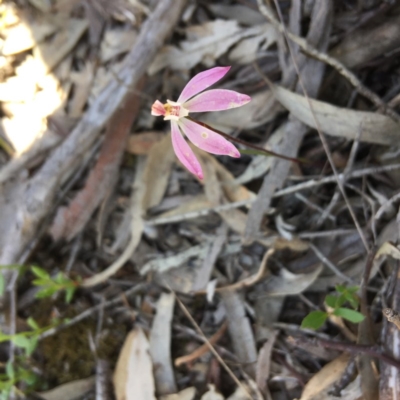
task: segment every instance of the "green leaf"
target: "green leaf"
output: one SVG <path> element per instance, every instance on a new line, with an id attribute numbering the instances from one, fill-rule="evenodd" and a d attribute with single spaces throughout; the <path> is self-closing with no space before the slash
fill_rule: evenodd
<path id="1" fill-rule="evenodd" d="M 6 375 L 7 375 L 9 379 L 13 380 L 15 377 L 15 372 L 14 367 L 12 363 L 13 362 L 8 361 L 6 365 Z"/>
<path id="2" fill-rule="evenodd" d="M 64 284 L 69 281 L 67 280 L 61 272 L 59 272 L 53 280 L 55 280 L 53 281 L 59 284 Z"/>
<path id="3" fill-rule="evenodd" d="M 25 372 L 21 375 L 20 380 L 24 382 L 29 386 L 31 386 L 35 384 L 37 382 L 38 378 L 33 372 L 26 370 L 23 371 Z"/>
<path id="4" fill-rule="evenodd" d="M 48 280 L 50 279 L 50 274 L 49 276 L 48 272 L 41 268 L 36 266 L 32 266 L 31 269 L 34 275 L 40 278 Z"/>
<path id="5" fill-rule="evenodd" d="M 347 288 L 348 292 L 353 293 L 357 292 L 359 290 L 359 286 L 352 286 Z"/>
<path id="6" fill-rule="evenodd" d="M 348 301 L 350 304 L 354 309 L 358 308 L 359 302 L 359 300 L 357 296 L 355 295 L 351 295 L 353 296 L 349 297 Z"/>
<path id="7" fill-rule="evenodd" d="M 36 336 L 33 337 L 27 340 L 29 340 L 29 345 L 25 348 L 27 356 L 31 356 L 34 351 L 36 350 L 38 343 L 38 337 Z"/>
<path id="8" fill-rule="evenodd" d="M 30 340 L 25 336 L 21 334 L 17 334 L 17 335 L 12 336 L 10 340 L 18 347 L 25 349 L 25 350 L 29 348 L 30 344 Z"/>
<path id="9" fill-rule="evenodd" d="M 340 293 L 344 293 L 346 291 L 346 287 L 343 285 L 336 285 L 335 287 L 336 291 Z"/>
<path id="10" fill-rule="evenodd" d="M 359 312 L 357 311 L 346 308 L 337 308 L 333 313 L 334 315 L 339 316 L 349 321 L 354 323 L 358 323 L 364 320 L 365 316 Z"/>
<path id="11" fill-rule="evenodd" d="M 328 316 L 327 312 L 321 311 L 313 311 L 307 315 L 303 320 L 301 326 L 301 328 L 306 328 L 313 329 L 315 330 L 320 328 L 325 322 Z"/>
<path id="12" fill-rule="evenodd" d="M 37 292 L 35 296 L 37 298 L 41 298 L 50 297 L 59 290 L 55 287 L 45 287 Z"/>
<path id="13" fill-rule="evenodd" d="M 34 330 L 39 330 L 40 328 L 36 321 L 31 317 L 30 316 L 27 320 L 27 324 Z"/>
<path id="14" fill-rule="evenodd" d="M 346 294 L 341 294 L 338 298 L 336 305 L 335 309 L 336 308 L 343 306 L 343 304 L 347 301 L 347 297 Z"/>
<path id="15" fill-rule="evenodd" d="M 327 295 L 325 299 L 325 303 L 330 307 L 332 308 L 336 308 L 337 307 L 336 305 L 338 298 L 338 296 L 331 295 Z"/>
<path id="16" fill-rule="evenodd" d="M 66 289 L 65 298 L 66 303 L 70 303 L 76 290 L 76 287 L 70 287 Z"/>

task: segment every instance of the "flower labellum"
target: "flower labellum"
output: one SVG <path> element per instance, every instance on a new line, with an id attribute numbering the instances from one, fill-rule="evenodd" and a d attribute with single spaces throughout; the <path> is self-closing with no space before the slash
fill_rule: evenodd
<path id="1" fill-rule="evenodd" d="M 229 71 L 230 67 L 216 67 L 197 74 L 191 79 L 184 88 L 176 103 L 169 100 L 164 104 L 157 100 L 152 106 L 151 114 L 155 116 L 163 116 L 165 120 L 171 120 L 171 135 L 173 147 L 176 155 L 183 165 L 193 174 L 201 180 L 203 179 L 203 173 L 199 162 L 188 144 L 182 135 L 182 132 L 197 147 L 209 153 L 220 155 L 228 155 L 236 158 L 240 157 L 240 153 L 233 144 L 217 133 L 187 118 L 191 112 L 198 112 L 219 111 L 239 107 L 247 103 L 252 99 L 248 96 L 231 90 L 217 89 L 203 91 L 223 77 Z"/>

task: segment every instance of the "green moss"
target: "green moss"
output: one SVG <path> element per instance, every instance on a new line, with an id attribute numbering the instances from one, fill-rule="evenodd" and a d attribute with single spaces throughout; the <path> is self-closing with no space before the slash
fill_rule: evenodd
<path id="1" fill-rule="evenodd" d="M 92 352 L 89 346 L 89 334 L 94 338 L 96 334 L 97 320 L 96 322 L 97 313 L 91 318 L 86 319 L 75 325 L 63 330 L 52 336 L 43 340 L 39 345 L 38 352 L 39 356 L 42 361 L 42 367 L 44 379 L 50 387 L 68 382 L 73 380 L 86 378 L 95 372 L 95 356 Z M 111 366 L 115 363 L 128 330 L 125 324 L 112 323 L 108 325 L 105 323 L 101 332 L 98 345 L 97 352 L 98 357 L 109 361 Z M 47 298 L 42 307 L 36 307 L 36 317 L 42 326 L 50 323 L 49 315 L 54 306 Z M 71 304 L 65 312 L 65 317 L 71 318 L 78 314 Z M 48 318 L 43 318 L 45 312 Z M 79 313 L 84 311 L 80 309 Z"/>

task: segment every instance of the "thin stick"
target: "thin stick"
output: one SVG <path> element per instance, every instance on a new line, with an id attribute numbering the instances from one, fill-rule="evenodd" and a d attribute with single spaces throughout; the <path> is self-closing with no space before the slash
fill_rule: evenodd
<path id="1" fill-rule="evenodd" d="M 178 368 L 180 365 L 192 362 L 210 351 L 208 344 L 203 344 L 190 354 L 176 358 L 174 364 Z M 211 336 L 209 340 L 210 344 L 215 345 L 220 339 L 224 334 L 227 328 L 227 324 L 228 323 L 224 322 L 215 334 Z"/>

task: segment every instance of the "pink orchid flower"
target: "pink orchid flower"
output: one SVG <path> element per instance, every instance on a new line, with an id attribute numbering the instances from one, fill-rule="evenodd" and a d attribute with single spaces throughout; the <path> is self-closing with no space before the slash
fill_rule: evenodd
<path id="1" fill-rule="evenodd" d="M 153 103 L 151 113 L 155 116 L 164 116 L 164 120 L 171 120 L 171 135 L 173 147 L 176 155 L 183 165 L 193 174 L 201 180 L 203 179 L 203 174 L 201 166 L 194 153 L 182 135 L 183 132 L 193 144 L 204 151 L 214 154 L 221 155 L 228 155 L 236 158 L 240 157 L 239 151 L 233 144 L 217 133 L 195 122 L 191 119 L 187 118 L 191 112 L 198 112 L 219 111 L 239 107 L 247 103 L 252 99 L 248 96 L 231 90 L 218 89 L 203 91 L 221 79 L 229 71 L 230 67 L 216 67 L 199 73 L 195 76 L 187 83 L 179 97 L 177 102 L 167 100 L 167 104 L 163 104 L 158 100 Z"/>

